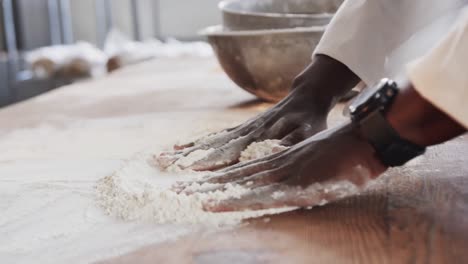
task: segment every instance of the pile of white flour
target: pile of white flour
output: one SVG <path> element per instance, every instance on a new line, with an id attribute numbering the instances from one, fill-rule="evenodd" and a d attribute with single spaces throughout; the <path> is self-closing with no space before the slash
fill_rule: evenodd
<path id="1" fill-rule="evenodd" d="M 203 204 L 217 202 L 231 198 L 239 198 L 251 190 L 245 187 L 229 184 L 223 190 L 207 191 L 220 186 L 206 183 L 201 185 L 193 182 L 202 180 L 207 177 L 215 176 L 215 172 L 195 172 L 186 168 L 214 153 L 216 149 L 207 149 L 205 150 L 196 150 L 185 156 L 179 154 L 175 155 L 167 154 L 168 162 L 174 162 L 163 171 L 159 167 L 155 159 L 154 152 L 141 153 L 129 160 L 119 169 L 110 175 L 98 181 L 96 188 L 98 205 L 109 215 L 127 221 L 147 222 L 161 224 L 181 224 L 206 225 L 210 227 L 235 225 L 246 219 L 271 214 L 275 214 L 296 209 L 292 207 L 255 211 L 216 213 L 207 212 L 203 210 Z M 244 162 L 261 158 L 289 149 L 281 145 L 281 140 L 267 140 L 262 142 L 255 142 L 251 144 L 241 153 L 239 161 Z M 327 184 L 323 185 L 319 184 L 314 185 L 296 194 L 304 197 L 315 196 L 320 193 L 327 193 L 330 189 L 338 198 L 357 192 L 355 186 L 344 183 L 334 183 L 333 185 Z M 184 183 L 185 191 L 190 191 L 190 195 L 185 192 L 179 193 L 173 188 L 180 182 Z M 271 195 L 274 200 L 286 197 L 283 191 L 279 190 Z M 324 205 L 327 201 L 323 200 L 317 204 Z"/>
<path id="2" fill-rule="evenodd" d="M 128 161 L 123 167 L 111 175 L 99 181 L 96 187 L 98 205 L 111 215 L 126 220 L 135 220 L 155 222 L 161 224 L 169 223 L 192 224 L 201 224 L 211 226 L 223 226 L 236 224 L 247 218 L 258 217 L 263 215 L 281 213 L 295 208 L 287 208 L 266 210 L 223 213 L 211 213 L 203 210 L 203 202 L 212 201 L 219 201 L 229 198 L 239 198 L 249 190 L 240 186 L 228 185 L 225 191 L 196 193 L 197 190 L 202 190 L 213 186 L 213 184 L 194 185 L 190 187 L 195 193 L 191 195 L 175 193 L 171 188 L 177 181 L 188 181 L 199 180 L 208 175 L 191 171 L 181 171 L 177 174 L 165 173 L 160 171 L 154 164 L 153 155 L 141 154 Z M 200 159 L 202 156 L 197 155 Z"/>
<path id="3" fill-rule="evenodd" d="M 155 222 L 161 224 L 168 223 L 201 224 L 213 226 L 222 226 L 236 224 L 247 218 L 258 217 L 263 215 L 279 213 L 294 209 L 290 208 L 228 213 L 211 213 L 203 210 L 203 203 L 209 201 L 219 201 L 230 198 L 239 198 L 249 190 L 240 186 L 228 185 L 225 191 L 207 192 L 199 193 L 195 191 L 213 187 L 213 184 L 193 185 L 188 187 L 195 194 L 189 195 L 183 193 L 179 194 L 172 190 L 172 186 L 178 182 L 200 180 L 211 174 L 199 173 L 189 170 L 183 170 L 179 168 L 189 166 L 212 153 L 214 149 L 195 151 L 186 156 L 179 159 L 164 172 L 157 167 L 154 161 L 154 156 L 150 154 L 140 154 L 130 160 L 120 169 L 111 175 L 99 181 L 96 187 L 98 204 L 109 214 L 124 220 L 139 220 Z M 264 157 L 287 148 L 279 145 L 279 141 L 273 140 L 253 143 L 241 154 L 241 160 L 245 161 Z"/>

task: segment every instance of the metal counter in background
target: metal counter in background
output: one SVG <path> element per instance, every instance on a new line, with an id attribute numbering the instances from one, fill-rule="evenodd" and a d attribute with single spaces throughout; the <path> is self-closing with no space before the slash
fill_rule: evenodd
<path id="1" fill-rule="evenodd" d="M 52 45 L 70 44 L 80 40 L 88 41 L 102 48 L 107 34 L 111 28 L 116 28 L 135 40 L 143 40 L 149 38 L 160 38 L 173 37 L 183 40 L 192 40 L 201 38 L 196 34 L 198 30 L 208 25 L 218 23 L 221 19 L 217 10 L 217 4 L 220 0 L 207 0 L 195 3 L 185 0 L 33 0 L 2 0 L 1 5 L 1 15 L 0 48 L 3 53 L 0 58 L 0 106 L 17 102 L 58 87 L 64 83 L 68 83 L 72 80 L 33 80 L 23 62 L 23 53 L 36 48 Z M 191 17 L 182 21 L 180 17 Z"/>
<path id="2" fill-rule="evenodd" d="M 72 43 L 70 36 L 71 29 L 69 21 L 70 15 L 67 3 L 69 1 L 57 0 L 39 0 L 35 1 L 19 0 L 3 0 L 1 3 L 1 19 L 2 23 L 1 40 L 1 49 L 3 52 L 0 58 L 0 107 L 27 99 L 34 96 L 69 83 L 69 81 L 50 79 L 33 79 L 24 62 L 24 53 L 35 48 L 52 45 Z"/>

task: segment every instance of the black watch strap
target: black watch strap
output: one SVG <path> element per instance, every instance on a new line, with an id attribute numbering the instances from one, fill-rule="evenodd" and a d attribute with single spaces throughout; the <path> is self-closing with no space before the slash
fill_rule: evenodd
<path id="1" fill-rule="evenodd" d="M 402 166 L 403 165 L 410 160 L 425 153 L 426 148 L 413 143 L 400 137 L 393 127 L 389 124 L 384 115 L 381 111 L 374 111 L 359 121 L 359 126 L 362 134 L 370 143 L 374 148 L 379 159 L 386 165 L 390 167 Z"/>

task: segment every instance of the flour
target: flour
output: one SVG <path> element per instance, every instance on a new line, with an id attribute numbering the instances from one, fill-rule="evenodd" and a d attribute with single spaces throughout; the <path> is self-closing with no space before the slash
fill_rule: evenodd
<path id="1" fill-rule="evenodd" d="M 297 192 L 297 197 L 301 197 L 301 196 L 305 199 L 309 198 L 311 202 L 309 203 L 318 206 L 324 206 L 330 202 L 357 194 L 367 187 L 367 183 L 361 186 L 358 186 L 351 182 L 347 180 L 341 180 L 337 181 L 331 181 L 320 183 L 315 183 L 307 187 L 305 190 Z M 275 198 L 278 199 L 285 196 L 285 194 L 277 193 Z"/>
<path id="2" fill-rule="evenodd" d="M 234 225 L 239 223 L 244 219 L 285 212 L 295 209 L 290 207 L 266 210 L 220 213 L 205 212 L 202 206 L 207 203 L 215 203 L 232 198 L 240 198 L 251 191 L 249 183 L 244 187 L 233 184 L 224 185 L 208 183 L 191 183 L 195 182 L 202 182 L 204 178 L 216 176 L 216 172 L 195 172 L 185 168 L 213 153 L 214 149 L 207 150 L 196 150 L 185 157 L 181 157 L 163 173 L 154 162 L 154 155 L 148 154 L 141 154 L 128 161 L 124 166 L 111 175 L 99 181 L 96 187 L 98 204 L 110 215 L 128 221 L 147 221 L 162 224 L 189 224 L 206 225 L 211 228 Z M 362 189 L 348 181 L 333 181 L 322 183 L 315 183 L 304 189 L 296 187 L 289 187 L 281 188 L 271 194 L 272 199 L 280 201 L 299 198 L 312 204 L 321 206 L 327 204 L 329 200 L 334 200 L 358 193 Z M 250 160 L 264 157 L 273 153 L 287 149 L 287 147 L 279 145 L 280 141 L 271 140 L 251 144 L 242 154 L 244 160 Z M 184 186 L 184 192 L 180 193 L 176 192 L 174 187 L 178 182 L 182 182 Z"/>
<path id="3" fill-rule="evenodd" d="M 129 161 L 123 167 L 111 175 L 99 181 L 96 187 L 98 204 L 110 215 L 129 221 L 147 221 L 162 224 L 174 223 L 183 224 L 198 224 L 214 227 L 218 227 L 238 224 L 244 219 L 279 213 L 295 209 L 293 208 L 286 208 L 255 211 L 220 213 L 207 212 L 203 210 L 203 202 L 219 201 L 231 198 L 239 198 L 249 190 L 238 185 L 227 184 L 225 191 L 206 192 L 200 193 L 195 192 L 214 186 L 210 184 L 195 184 L 188 187 L 196 193 L 191 195 L 175 193 L 171 188 L 177 181 L 190 181 L 202 179 L 207 174 L 188 171 L 179 171 L 178 175 L 170 174 L 162 172 L 152 164 L 152 156 L 142 154 Z"/>
<path id="4" fill-rule="evenodd" d="M 272 194 L 272 198 L 276 200 L 281 198 L 285 196 L 286 195 L 285 192 L 281 191 L 277 191 Z"/>
<path id="5" fill-rule="evenodd" d="M 166 171 L 174 173 L 180 172 L 189 167 L 193 165 L 197 162 L 201 160 L 202 160 L 215 151 L 215 149 L 201 150 L 202 149 L 191 152 L 187 156 L 179 155 L 172 156 L 171 158 L 177 159 L 173 164 L 166 168 Z"/>
<path id="6" fill-rule="evenodd" d="M 242 162 L 259 159 L 288 149 L 289 148 L 281 145 L 280 146 L 281 141 L 279 140 L 265 140 L 267 141 L 259 142 L 255 142 L 250 145 L 242 152 L 239 160 Z"/>

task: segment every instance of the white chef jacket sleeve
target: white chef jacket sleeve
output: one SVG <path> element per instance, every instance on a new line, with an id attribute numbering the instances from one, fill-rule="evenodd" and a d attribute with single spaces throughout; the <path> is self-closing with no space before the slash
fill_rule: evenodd
<path id="1" fill-rule="evenodd" d="M 383 41 L 385 35 L 396 35 L 397 33 L 389 32 L 393 29 L 384 25 L 389 22 L 384 20 L 381 16 L 382 11 L 379 5 L 379 1 L 361 1 L 349 0 L 344 2 L 335 15 L 320 42 L 315 50 L 314 54 L 324 54 L 333 58 L 343 63 L 347 66 L 367 84 L 371 84 L 375 82 L 380 78 L 383 71 L 385 56 L 391 48 L 387 42 Z M 366 67 L 366 65 L 374 65 L 374 67 Z"/>
<path id="2" fill-rule="evenodd" d="M 467 0 L 365 0 L 346 0 L 339 9 L 327 29 L 319 44 L 313 54 L 325 54 L 345 64 L 368 85 L 376 83 L 383 77 L 392 77 L 393 69 L 402 70 L 407 63 L 423 54 L 433 46 L 431 40 L 439 38 L 444 35 L 452 23 L 445 20 L 438 23 L 446 26 L 439 26 L 435 31 L 431 29 L 430 40 L 425 42 L 427 36 L 420 34 L 419 41 L 413 41 L 418 39 L 417 34 L 436 21 L 445 16 L 449 17 L 466 4 Z M 413 50 L 409 51 L 400 46 L 411 41 Z"/>
<path id="3" fill-rule="evenodd" d="M 454 26 L 444 38 L 431 50 L 427 54 L 407 65 L 407 73 L 410 80 L 415 88 L 422 96 L 463 125 L 468 129 L 468 7 L 465 7 Z"/>
<path id="4" fill-rule="evenodd" d="M 468 67 L 467 48 L 467 0 L 346 0 L 342 5 L 328 27 L 314 54 L 325 54 L 343 63 L 349 68 L 368 85 L 376 84 L 383 77 L 398 78 L 400 74 L 408 75 L 421 95 L 458 121 L 468 127 L 468 112 L 464 104 L 468 105 L 467 71 Z"/>

